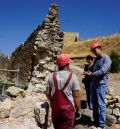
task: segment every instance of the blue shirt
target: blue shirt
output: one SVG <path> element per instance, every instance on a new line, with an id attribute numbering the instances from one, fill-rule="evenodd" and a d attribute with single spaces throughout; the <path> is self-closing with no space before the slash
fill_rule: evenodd
<path id="1" fill-rule="evenodd" d="M 102 84 L 105 85 L 107 85 L 108 80 L 108 76 L 110 69 L 112 61 L 111 61 L 110 57 L 106 55 L 102 55 L 102 56 L 97 57 L 94 62 L 93 67 L 93 71 L 92 69 L 93 75 L 92 73 L 93 77 L 93 80 L 92 81 L 93 85 L 98 85 L 98 86 Z"/>

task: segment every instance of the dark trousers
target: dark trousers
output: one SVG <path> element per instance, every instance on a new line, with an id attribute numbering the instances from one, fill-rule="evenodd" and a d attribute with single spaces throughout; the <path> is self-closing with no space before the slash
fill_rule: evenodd
<path id="1" fill-rule="evenodd" d="M 90 107 L 91 107 L 91 92 L 90 83 L 86 83 L 85 85 L 86 95 L 87 106 Z"/>

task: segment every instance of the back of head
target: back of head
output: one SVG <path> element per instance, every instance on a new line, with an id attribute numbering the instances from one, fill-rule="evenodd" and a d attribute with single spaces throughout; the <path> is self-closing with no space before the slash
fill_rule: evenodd
<path id="1" fill-rule="evenodd" d="M 71 60 L 69 55 L 65 54 L 61 54 L 57 56 L 56 63 L 57 64 L 59 68 L 63 68 L 67 66 L 69 66 L 70 60 Z"/>
<path id="2" fill-rule="evenodd" d="M 86 60 L 93 60 L 93 57 L 91 55 L 87 55 L 86 58 Z"/>

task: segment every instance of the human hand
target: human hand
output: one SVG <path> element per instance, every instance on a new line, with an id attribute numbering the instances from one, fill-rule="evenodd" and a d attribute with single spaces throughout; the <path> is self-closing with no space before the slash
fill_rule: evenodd
<path id="1" fill-rule="evenodd" d="M 77 120 L 81 118 L 81 114 L 80 110 L 76 110 L 75 115 L 75 119 Z"/>
<path id="2" fill-rule="evenodd" d="M 92 76 L 92 72 L 88 71 L 84 71 L 83 74 L 84 75 L 88 76 Z"/>

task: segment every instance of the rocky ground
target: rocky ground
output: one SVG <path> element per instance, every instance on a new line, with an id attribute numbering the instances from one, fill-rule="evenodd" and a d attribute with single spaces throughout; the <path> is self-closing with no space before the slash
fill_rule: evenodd
<path id="1" fill-rule="evenodd" d="M 12 99 L 6 99 L 4 102 L 0 102 L 0 129 L 38 129 L 42 128 L 43 129 L 47 129 L 44 125 L 44 128 L 43 126 L 37 123 L 35 118 L 37 118 L 38 121 L 42 123 L 44 122 L 45 114 L 46 113 L 45 109 L 41 108 L 40 109 L 40 113 L 39 110 L 36 110 L 36 112 L 38 115 L 39 116 L 35 116 L 34 109 L 37 102 L 37 107 L 41 107 L 41 103 L 43 103 L 48 100 L 47 99 L 46 96 L 42 93 L 35 93 L 31 95 L 25 95 L 21 90 L 20 92 L 20 93 L 22 96 L 15 97 L 17 98 L 12 97 Z M 83 71 L 84 70 L 75 63 L 72 63 L 72 65 L 70 65 L 71 70 L 75 73 L 77 74 L 80 83 L 81 91 L 81 119 L 76 120 L 75 124 L 74 129 L 90 129 L 90 126 L 92 122 L 92 110 L 85 110 L 84 107 L 85 102 L 86 98 L 85 94 L 84 85 L 83 86 L 82 81 L 83 75 L 81 74 Z M 111 92 L 115 95 L 120 95 L 119 90 L 120 92 L 120 73 L 118 74 L 110 74 L 109 85 Z M 106 126 L 106 129 L 120 129 L 120 124 L 116 124 L 112 126 Z M 53 129 L 53 127 L 51 124 L 51 118 L 49 115 L 48 121 L 49 127 L 48 129 Z M 17 88 L 16 90 L 16 95 L 17 93 Z M 11 94 L 15 94 L 15 91 L 14 93 Z M 40 121 L 39 119 L 40 117 Z M 13 89 L 12 90 L 13 92 Z"/>

